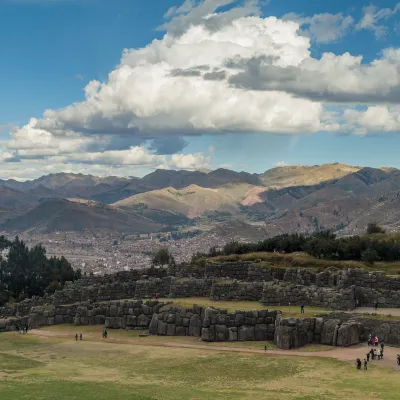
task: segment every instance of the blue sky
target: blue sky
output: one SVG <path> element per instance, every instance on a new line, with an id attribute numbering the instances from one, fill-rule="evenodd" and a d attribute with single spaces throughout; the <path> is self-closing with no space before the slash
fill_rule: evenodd
<path id="1" fill-rule="evenodd" d="M 164 16 L 171 7 L 180 7 L 184 1 L 154 0 L 0 0 L 0 35 L 3 39 L 0 43 L 0 73 L 3 78 L 0 82 L 0 133 L 3 143 L 2 178 L 13 177 L 24 179 L 62 170 L 87 171 L 95 174 L 142 175 L 163 164 L 171 168 L 184 167 L 195 168 L 197 164 L 186 158 L 172 160 L 172 152 L 182 156 L 203 153 L 198 166 L 207 164 L 212 167 L 224 166 L 252 172 L 262 172 L 276 164 L 316 164 L 340 162 L 356 165 L 400 167 L 398 153 L 400 137 L 396 123 L 388 130 L 384 125 L 400 119 L 396 97 L 376 101 L 370 88 L 366 93 L 365 102 L 324 99 L 319 103 L 326 111 L 330 107 L 338 112 L 340 120 L 346 109 L 359 113 L 336 128 L 329 122 L 330 128 L 314 129 L 314 121 L 298 122 L 295 129 L 278 126 L 275 133 L 272 122 L 267 129 L 260 123 L 251 131 L 252 122 L 238 120 L 237 124 L 245 127 L 237 130 L 225 122 L 213 128 L 192 128 L 197 116 L 193 111 L 185 121 L 185 109 L 174 108 L 167 113 L 177 113 L 179 124 L 169 120 L 163 127 L 165 116 L 141 134 L 140 139 L 134 138 L 128 145 L 149 149 L 147 138 L 169 140 L 183 137 L 187 146 L 177 146 L 176 151 L 166 152 L 153 160 L 138 150 L 142 161 L 118 161 L 118 152 L 102 157 L 103 152 L 128 149 L 116 144 L 119 139 L 108 125 L 106 134 L 115 135 L 89 159 L 78 158 L 77 152 L 88 154 L 94 145 L 81 128 L 73 128 L 74 134 L 85 139 L 71 156 L 55 151 L 49 157 L 43 146 L 22 144 L 26 137 L 34 137 L 24 128 L 32 116 L 40 121 L 45 110 L 57 110 L 85 100 L 84 88 L 92 79 L 107 84 L 109 73 L 118 67 L 123 49 L 141 49 L 150 44 L 153 39 L 163 39 L 166 30 L 156 29 L 165 21 Z M 300 36 L 310 36 L 310 57 L 318 61 L 327 51 L 339 56 L 347 52 L 354 56 L 363 55 L 363 65 L 382 58 L 382 51 L 389 48 L 396 49 L 400 47 L 400 12 L 396 8 L 398 2 L 389 0 L 373 1 L 370 14 L 378 17 L 374 25 L 358 25 L 368 12 L 362 7 L 372 5 L 369 1 L 270 0 L 259 4 L 258 18 L 264 19 L 273 16 L 286 21 L 285 15 L 294 12 L 301 29 Z M 321 40 L 308 31 L 307 18 L 322 14 L 338 15 L 352 17 L 352 21 L 335 40 Z M 70 126 L 76 123 L 76 116 L 66 122 L 64 116 L 57 115 L 54 119 L 63 123 L 62 134 L 39 124 L 55 142 L 52 149 L 64 146 L 60 138 L 69 135 Z M 383 120 L 380 126 L 364 119 L 363 113 L 367 108 L 373 106 L 389 107 L 390 120 Z M 221 14 L 235 7 L 243 6 L 242 2 L 227 1 L 227 5 L 214 11 Z M 382 89 L 382 93 L 390 87 L 394 92 L 399 82 L 392 80 Z M 190 18 L 202 2 L 195 2 L 187 14 Z M 297 89 L 289 94 L 295 98 L 303 98 L 304 86 L 300 95 Z M 289 116 L 298 108 L 294 103 L 286 110 Z M 242 80 L 239 88 L 250 92 L 255 86 L 244 87 Z M 175 14 L 172 20 L 176 27 L 181 14 Z M 132 160 L 131 154 L 121 153 L 121 158 Z M 307 93 L 304 101 L 317 101 Z M 103 132 L 99 121 L 96 125 L 96 130 Z M 138 89 L 132 86 L 132 93 L 137 93 Z M 129 135 L 136 135 L 135 131 L 129 131 Z M 267 92 L 257 91 L 257 96 Z M 269 82 L 257 82 L 260 86 Z M 379 10 L 388 10 L 380 15 Z M 14 143 L 9 144 L 10 135 Z"/>

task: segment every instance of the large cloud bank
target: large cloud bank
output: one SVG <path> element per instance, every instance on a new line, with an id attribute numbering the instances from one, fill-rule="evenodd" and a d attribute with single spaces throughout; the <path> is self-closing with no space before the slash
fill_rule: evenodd
<path id="1" fill-rule="evenodd" d="M 119 64 L 105 82 L 91 81 L 85 88 L 86 100 L 58 110 L 46 110 L 41 119 L 32 118 L 26 126 L 14 129 L 1 157 L 4 173 L 26 177 L 59 170 L 88 171 L 88 164 L 92 173 L 132 175 L 137 167 L 195 169 L 210 166 L 211 155 L 181 153 L 191 136 L 232 132 L 244 134 L 252 132 L 287 134 L 306 134 L 322 131 L 362 134 L 400 131 L 400 49 L 391 48 L 384 50 L 379 58 L 366 64 L 361 55 L 323 53 L 319 59 L 312 58 L 310 50 L 313 42 L 324 43 L 339 39 L 351 28 L 376 30 L 378 21 L 397 13 L 397 7 L 380 16 L 375 9 L 365 8 L 363 19 L 357 24 L 351 16 L 322 14 L 307 18 L 289 13 L 281 19 L 261 16 L 258 1 L 245 1 L 242 5 L 226 9 L 234 0 L 206 0 L 198 2 L 188 0 L 180 7 L 170 9 L 167 14 L 168 21 L 160 28 L 166 30 L 163 38 L 152 42 L 145 48 L 124 50 Z"/>

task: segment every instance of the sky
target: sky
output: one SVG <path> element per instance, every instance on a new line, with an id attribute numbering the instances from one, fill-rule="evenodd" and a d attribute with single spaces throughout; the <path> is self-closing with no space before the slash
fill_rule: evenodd
<path id="1" fill-rule="evenodd" d="M 51 173 L 68 172 L 98 175 L 142 176 L 158 168 L 175 169 L 226 168 L 258 173 L 277 166 L 304 164 L 311 165 L 338 162 L 354 165 L 377 167 L 388 166 L 400 168 L 400 4 L 394 0 L 325 0 L 151 0 L 0 0 L 0 178 L 24 180 Z"/>

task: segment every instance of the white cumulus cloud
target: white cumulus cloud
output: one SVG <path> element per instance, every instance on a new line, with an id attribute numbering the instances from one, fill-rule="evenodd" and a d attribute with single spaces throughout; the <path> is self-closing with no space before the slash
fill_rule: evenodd
<path id="1" fill-rule="evenodd" d="M 142 48 L 124 50 L 119 64 L 104 82 L 91 80 L 85 88 L 85 100 L 57 110 L 47 109 L 39 119 L 33 118 L 24 126 L 11 130 L 11 138 L 3 148 L 4 157 L 0 162 L 14 164 L 4 170 L 19 168 L 28 171 L 53 164 L 74 170 L 88 167 L 102 171 L 110 168 L 125 172 L 132 167 L 197 169 L 210 166 L 212 154 L 184 154 L 183 150 L 191 136 L 231 132 L 244 134 L 253 133 L 308 134 L 320 131 L 368 132 L 377 129 L 384 132 L 396 130 L 397 105 L 400 101 L 400 50 L 396 48 L 386 49 L 375 61 L 365 64 L 361 55 L 324 53 L 319 59 L 311 56 L 312 42 L 326 43 L 338 40 L 346 34 L 354 23 L 352 17 L 341 14 L 319 14 L 309 17 L 292 14 L 280 19 L 275 17 L 262 17 L 258 0 L 243 0 L 240 5 L 234 0 L 187 0 L 179 7 L 173 7 L 166 13 L 165 35 Z M 389 11 L 366 9 L 357 29 L 366 29 L 398 11 L 397 6 Z M 340 114 L 329 111 L 329 103 L 339 103 L 343 109 Z M 360 110 L 349 108 L 348 104 L 368 104 L 368 109 Z M 375 112 L 380 116 L 374 121 L 370 114 Z"/>

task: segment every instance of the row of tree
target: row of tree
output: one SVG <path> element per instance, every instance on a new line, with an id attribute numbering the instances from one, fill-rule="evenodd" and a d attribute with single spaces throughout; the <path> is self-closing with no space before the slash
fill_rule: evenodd
<path id="1" fill-rule="evenodd" d="M 0 240 L 0 250 L 2 254 L 0 257 L 0 304 L 3 304 L 12 299 L 19 301 L 35 295 L 42 296 L 46 293 L 52 293 L 56 290 L 61 289 L 67 281 L 73 281 L 81 277 L 81 270 L 75 271 L 71 265 L 64 257 L 58 258 L 55 257 L 47 258 L 45 249 L 40 245 L 30 248 L 21 240 L 17 237 L 11 241 L 1 235 Z"/>
<path id="2" fill-rule="evenodd" d="M 304 252 L 310 255 L 321 259 L 342 260 L 360 260 L 368 263 L 372 263 L 379 260 L 386 261 L 393 261 L 400 260 L 400 240 L 398 235 L 389 235 L 385 234 L 384 230 L 376 224 L 374 223 L 368 225 L 365 235 L 338 238 L 335 234 L 329 231 L 316 232 L 315 234 L 307 236 L 300 234 L 285 234 L 266 239 L 256 243 L 242 243 L 234 241 L 226 244 L 221 251 L 214 247 L 210 249 L 208 254 L 197 253 L 193 256 L 193 260 L 206 256 L 210 257 L 220 255 L 243 254 L 255 252 L 280 252 L 285 253 Z"/>

